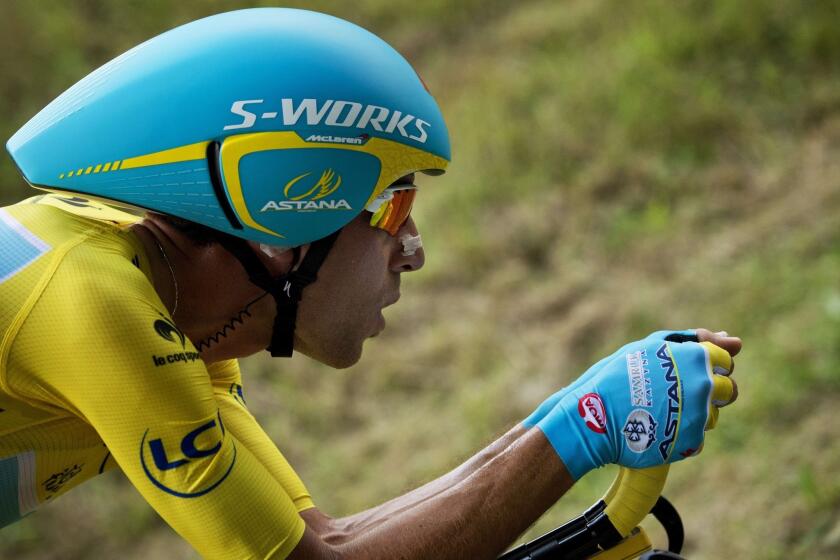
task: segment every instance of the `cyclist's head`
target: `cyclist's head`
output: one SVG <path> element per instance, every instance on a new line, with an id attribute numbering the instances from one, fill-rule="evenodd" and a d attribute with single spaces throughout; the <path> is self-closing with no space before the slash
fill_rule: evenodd
<path id="1" fill-rule="evenodd" d="M 143 208 L 219 233 L 219 241 L 239 259 L 253 283 L 273 294 L 278 310 L 270 349 L 273 355 L 291 355 L 297 307 L 303 289 L 313 281 L 339 230 L 368 208 L 371 224 L 394 235 L 409 213 L 415 191 L 401 179 L 419 171 L 442 174 L 450 158 L 449 136 L 440 109 L 411 65 L 384 41 L 354 24 L 328 15 L 296 9 L 260 8 L 215 15 L 177 28 L 141 44 L 88 75 L 47 106 L 11 138 L 6 147 L 27 181 L 38 188 L 77 193 Z M 304 258 L 286 278 L 273 278 L 247 241 L 286 248 L 312 243 Z"/>
<path id="2" fill-rule="evenodd" d="M 342 229 L 329 258 L 319 272 L 318 281 L 308 288 L 298 310 L 295 349 L 327 365 L 342 368 L 355 364 L 361 356 L 365 341 L 385 329 L 383 308 L 395 303 L 400 296 L 401 273 L 420 269 L 424 263 L 424 250 L 419 249 L 408 254 L 398 241 L 370 228 L 368 216 L 359 216 Z M 411 219 L 400 229 L 400 236 L 414 234 L 418 231 Z"/>
<path id="3" fill-rule="evenodd" d="M 295 9 L 261 8 L 221 14 L 186 24 L 141 44 L 87 76 L 46 107 L 11 138 L 6 146 L 28 182 L 40 188 L 85 194 L 141 207 L 260 243 L 292 247 L 323 238 L 344 226 L 396 180 L 416 171 L 442 173 L 450 157 L 448 133 L 439 108 L 410 64 L 384 41 L 356 25 L 328 15 Z"/>

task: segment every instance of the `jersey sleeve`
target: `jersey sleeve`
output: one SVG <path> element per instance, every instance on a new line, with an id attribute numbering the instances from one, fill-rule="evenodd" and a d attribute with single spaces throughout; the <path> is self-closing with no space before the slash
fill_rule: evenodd
<path id="1" fill-rule="evenodd" d="M 17 363 L 26 365 L 8 383 L 21 398 L 67 411 L 89 423 L 97 431 L 121 469 L 152 507 L 205 558 L 285 558 L 300 540 L 306 527 L 292 498 L 265 465 L 261 448 L 253 452 L 237 433 L 248 439 L 249 431 L 241 429 L 242 419 L 233 419 L 231 406 L 221 405 L 208 371 L 192 344 L 174 324 L 145 276 L 133 266 L 117 266 L 100 251 L 87 255 L 79 247 L 77 256 L 66 258 L 19 331 L 14 347 Z M 306 499 L 297 494 L 299 505 Z"/>
<path id="2" fill-rule="evenodd" d="M 293 501 L 298 512 L 314 507 L 313 501 L 307 489 L 292 467 L 248 409 L 242 384 L 241 375 L 237 359 L 212 364 L 209 368 L 219 408 L 224 418 L 227 429 L 231 431 L 239 441 L 243 442 L 259 461 L 275 479 Z"/>

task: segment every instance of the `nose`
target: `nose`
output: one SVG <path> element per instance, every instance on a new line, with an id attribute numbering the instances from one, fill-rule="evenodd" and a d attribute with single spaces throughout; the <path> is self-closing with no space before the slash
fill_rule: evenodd
<path id="1" fill-rule="evenodd" d="M 394 241 L 395 247 L 391 261 L 391 271 L 399 273 L 416 271 L 422 268 L 425 262 L 425 252 L 422 246 L 412 251 L 414 254 L 405 254 L 404 245 L 399 239 L 407 235 L 415 236 L 419 235 L 418 230 L 413 218 L 409 217 L 405 224 L 399 230 Z"/>

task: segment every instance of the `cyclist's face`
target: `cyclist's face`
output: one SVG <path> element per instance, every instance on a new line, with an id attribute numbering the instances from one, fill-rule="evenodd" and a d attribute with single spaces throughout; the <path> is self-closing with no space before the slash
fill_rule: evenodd
<path id="1" fill-rule="evenodd" d="M 382 309 L 396 302 L 399 297 L 400 274 L 420 269 L 424 263 L 423 248 L 417 250 L 414 255 L 403 255 L 403 247 L 398 238 L 407 233 L 418 234 L 413 220 L 409 219 L 395 237 L 368 224 L 369 215 L 364 212 L 343 229 L 318 274 L 318 280 L 305 290 L 298 312 L 295 346 L 296 350 L 333 367 L 349 367 L 360 359 L 364 340 L 381 332 L 385 325 Z"/>

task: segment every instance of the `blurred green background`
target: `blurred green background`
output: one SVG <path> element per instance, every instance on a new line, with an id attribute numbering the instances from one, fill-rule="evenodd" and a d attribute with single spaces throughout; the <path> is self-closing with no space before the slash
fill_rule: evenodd
<path id="1" fill-rule="evenodd" d="M 657 329 L 702 326 L 743 336 L 745 348 L 738 360 L 739 405 L 725 410 L 702 455 L 674 467 L 665 492 L 682 512 L 688 533 L 685 551 L 689 558 L 840 558 L 840 212 L 840 3 L 834 1 L 768 0 L 645 1 L 359 0 L 284 3 L 325 11 L 361 24 L 391 42 L 414 64 L 438 99 L 451 128 L 454 162 L 444 178 L 423 178 L 416 215 L 427 247 L 427 268 L 404 279 L 403 300 L 388 312 L 389 329 L 367 345 L 364 361 L 347 371 L 333 371 L 300 357 L 284 362 L 259 356 L 242 361 L 249 406 L 299 471 L 322 509 L 339 516 L 379 503 L 448 470 L 529 413 L 540 401 L 617 345 Z M 145 39 L 194 18 L 261 2 L 4 0 L 0 5 L 0 138 L 5 139 L 54 97 L 97 66 Z M 0 533 L 0 557 L 17 559 L 196 558 L 118 473 L 108 473 Z M 533 536 L 575 515 L 599 497 L 616 471 L 605 468 L 587 477 L 528 533 Z M 0 158 L 0 205 L 31 194 L 6 155 Z"/>

